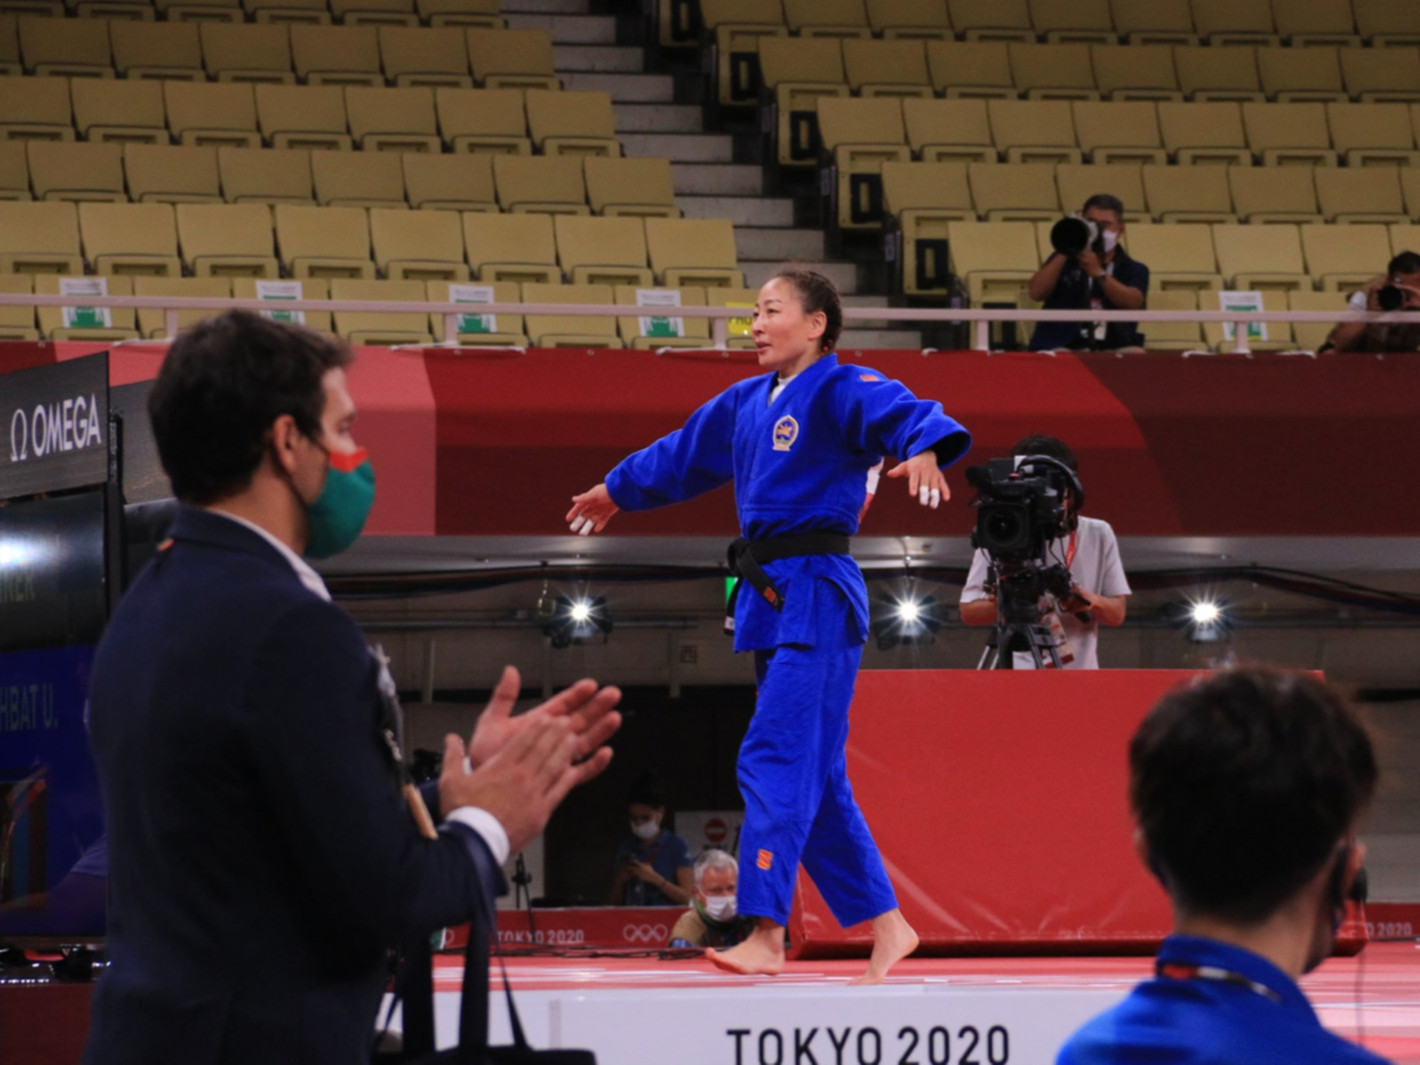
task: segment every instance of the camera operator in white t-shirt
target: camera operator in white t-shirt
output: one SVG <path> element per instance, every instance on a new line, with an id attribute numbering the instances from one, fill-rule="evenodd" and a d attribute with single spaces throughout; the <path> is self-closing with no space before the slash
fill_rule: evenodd
<path id="1" fill-rule="evenodd" d="M 1121 626 L 1126 616 L 1126 598 L 1132 593 L 1121 563 L 1115 534 L 1108 522 L 1079 515 L 1079 503 L 1071 492 L 1067 502 L 1071 531 L 1067 537 L 1050 542 L 1046 548 L 1047 561 L 1063 563 L 1071 574 L 1071 593 L 1060 601 L 1049 595 L 1041 598 L 1042 622 L 1057 635 L 1062 669 L 1099 669 L 1097 647 L 1099 626 Z M 963 623 L 974 626 L 992 626 L 998 622 L 995 588 L 988 588 L 989 558 L 985 551 L 977 549 L 959 602 Z M 1077 458 L 1065 442 L 1047 435 L 1032 435 L 1018 442 L 1012 450 L 1013 456 L 1042 455 L 1059 460 L 1078 474 Z M 1035 668 L 1031 654 L 1015 653 L 1013 660 L 1015 668 Z"/>

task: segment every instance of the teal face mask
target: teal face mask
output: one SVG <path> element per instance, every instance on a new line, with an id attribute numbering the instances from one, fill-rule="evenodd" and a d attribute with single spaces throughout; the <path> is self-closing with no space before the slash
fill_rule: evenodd
<path id="1" fill-rule="evenodd" d="M 348 549 L 358 537 L 364 526 L 373 503 L 375 491 L 375 474 L 365 449 L 361 448 L 351 453 L 330 452 L 328 472 L 321 494 L 307 509 L 310 526 L 310 538 L 304 553 L 308 558 L 325 559 Z"/>

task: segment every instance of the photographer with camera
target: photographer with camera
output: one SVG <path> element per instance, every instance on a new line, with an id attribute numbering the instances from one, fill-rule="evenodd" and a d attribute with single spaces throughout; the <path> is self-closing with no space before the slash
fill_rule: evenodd
<path id="1" fill-rule="evenodd" d="M 1099 625 L 1118 627 L 1126 618 L 1126 598 L 1132 593 L 1120 560 L 1116 537 L 1108 522 L 1079 515 L 1082 500 L 1071 486 L 1067 489 L 1061 524 L 1067 534 L 1044 543 L 1044 560 L 1068 570 L 1068 584 L 1057 591 L 1048 589 L 1038 599 L 1039 623 L 1053 634 L 1062 669 L 1099 669 L 1097 650 Z M 959 602 L 963 622 L 974 627 L 999 624 L 998 589 L 987 585 L 993 559 L 985 548 L 978 546 Z M 1077 475 L 1079 466 L 1072 450 L 1060 439 L 1045 435 L 1031 435 L 1019 441 L 1012 450 L 1013 457 L 1042 456 Z M 1013 655 L 1013 668 L 1035 668 L 1033 655 L 1019 652 Z"/>
<path id="2" fill-rule="evenodd" d="M 1375 278 L 1364 287 L 1349 297 L 1348 310 L 1380 312 L 1404 310 L 1420 310 L 1420 254 L 1407 251 L 1396 255 L 1387 266 L 1386 273 Z M 1420 348 L 1420 320 L 1415 325 L 1349 322 L 1337 324 L 1320 350 L 1377 352 L 1400 351 L 1414 351 Z"/>
<path id="3" fill-rule="evenodd" d="M 1101 193 L 1088 198 L 1079 214 L 1058 222 L 1050 234 L 1055 251 L 1028 282 L 1028 295 L 1049 310 L 1137 310 L 1145 307 L 1149 281 L 1149 267 L 1131 258 L 1119 244 L 1124 234 L 1123 204 L 1116 196 Z M 1030 344 L 1034 350 L 1068 349 L 1111 350 L 1143 347 L 1144 340 L 1135 323 L 1121 322 L 1041 322 L 1036 326 Z"/>

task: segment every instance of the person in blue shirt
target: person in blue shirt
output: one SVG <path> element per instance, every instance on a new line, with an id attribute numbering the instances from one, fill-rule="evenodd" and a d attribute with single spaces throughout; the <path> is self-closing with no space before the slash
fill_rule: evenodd
<path id="1" fill-rule="evenodd" d="M 1325 1030 L 1296 981 L 1331 954 L 1348 898 L 1364 900 L 1364 847 L 1353 838 L 1357 821 L 1374 793 L 1378 773 L 1371 742 L 1355 715 L 1337 693 L 1309 675 L 1238 668 L 1222 672 L 1166 695 L 1143 722 L 1130 744 L 1131 801 L 1137 820 L 1136 847 L 1171 897 L 1176 927 L 1157 955 L 1155 979 L 1139 984 L 1123 1002 L 1090 1021 L 1070 1038 L 1058 1056 L 1057 1065 L 1112 1065 L 1129 1062 L 1165 1062 L 1182 1065 L 1380 1065 L 1384 1059 Z"/>
<path id="2" fill-rule="evenodd" d="M 664 791 L 653 773 L 642 774 L 632 786 L 628 798 L 630 836 L 618 847 L 615 857 L 616 870 L 607 900 L 608 905 L 629 906 L 660 906 L 685 905 L 690 901 L 694 890 L 693 865 L 688 844 L 684 839 L 663 827 L 666 810 Z"/>
<path id="3" fill-rule="evenodd" d="M 760 918 L 754 933 L 730 950 L 707 954 L 720 967 L 743 974 L 777 974 L 784 964 L 784 933 L 800 860 L 843 926 L 872 920 L 875 945 L 862 982 L 880 983 L 893 964 L 916 948 L 918 938 L 901 914 L 883 864 L 845 775 L 848 711 L 868 624 L 867 586 L 848 550 L 885 455 L 900 461 L 886 476 L 900 480 L 922 505 L 936 508 L 950 494 L 942 470 L 968 451 L 971 436 L 936 403 L 917 399 L 905 386 L 865 367 L 841 364 L 832 350 L 842 326 L 841 302 L 830 280 L 810 270 L 783 271 L 762 287 L 755 305 L 752 332 L 763 374 L 739 382 L 698 409 L 683 427 L 622 461 L 593 489 L 574 497 L 567 519 L 578 534 L 599 533 L 618 510 L 641 510 L 686 500 L 733 480 L 742 535 L 731 548 L 741 580 L 734 608 L 735 650 L 755 652 L 758 683 L 757 709 L 739 753 L 738 778 L 746 809 L 740 844 L 739 910 Z"/>

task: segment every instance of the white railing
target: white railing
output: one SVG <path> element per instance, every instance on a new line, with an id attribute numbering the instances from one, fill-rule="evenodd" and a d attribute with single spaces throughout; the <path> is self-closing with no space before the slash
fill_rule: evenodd
<path id="1" fill-rule="evenodd" d="M 606 317 L 666 316 L 710 319 L 712 349 L 724 349 L 728 341 L 728 320 L 748 318 L 749 307 L 643 307 L 634 305 L 414 302 L 392 302 L 357 300 L 286 300 L 159 296 L 94 296 L 15 294 L 0 293 L 0 306 L 51 307 L 74 306 L 164 310 L 166 337 L 177 336 L 179 311 L 190 310 L 308 311 L 422 314 L 443 316 L 443 346 L 457 347 L 458 321 L 462 316 L 485 314 Z M 996 322 L 1085 321 L 1235 323 L 1235 353 L 1250 353 L 1247 324 L 1260 322 L 1420 324 L 1420 317 L 1415 312 L 1297 311 L 1139 311 L 952 308 L 843 308 L 845 322 L 862 321 L 974 323 L 974 350 L 990 350 L 990 324 Z"/>

